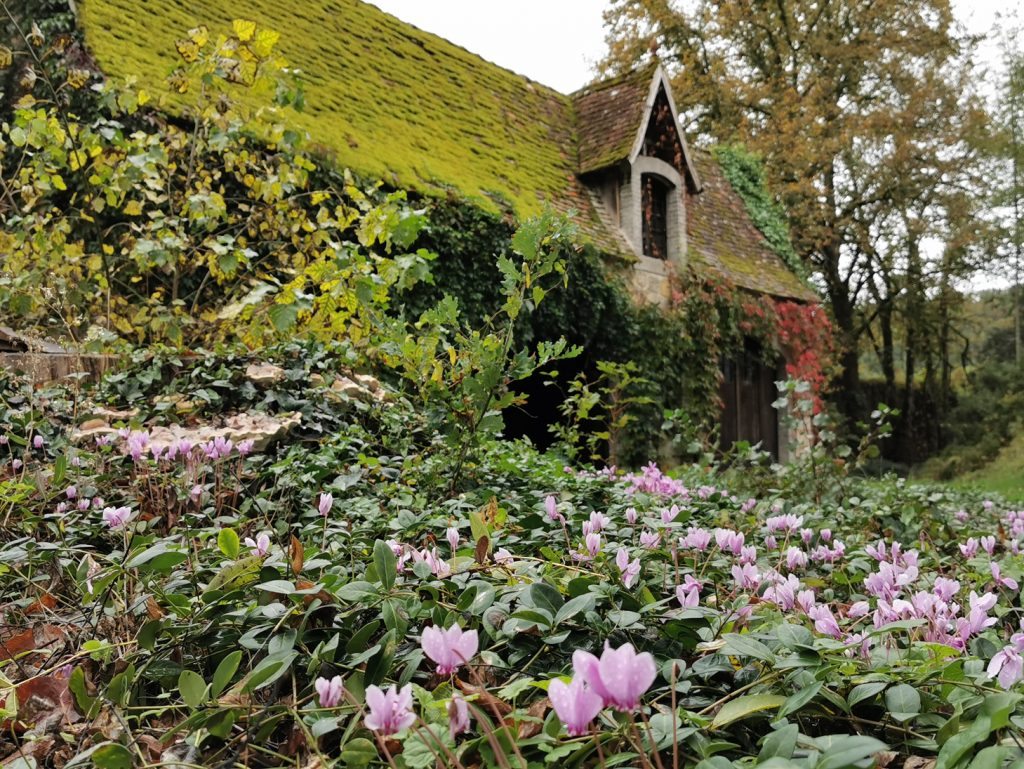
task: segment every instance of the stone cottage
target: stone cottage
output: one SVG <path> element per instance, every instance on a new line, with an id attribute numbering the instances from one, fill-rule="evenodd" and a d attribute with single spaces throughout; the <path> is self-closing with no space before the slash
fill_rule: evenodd
<path id="1" fill-rule="evenodd" d="M 302 71 L 309 108 L 295 119 L 337 164 L 403 189 L 456 192 L 490 209 L 509 207 L 522 218 L 547 206 L 574 212 L 583 237 L 610 258 L 632 264 L 631 282 L 638 300 L 667 304 L 672 273 L 689 266 L 700 274 L 725 278 L 740 290 L 803 302 L 818 302 L 816 295 L 786 267 L 757 230 L 711 154 L 689 148 L 680 126 L 668 79 L 660 66 L 653 66 L 564 95 L 503 68 L 359 0 L 310 0 L 284 11 L 274 0 L 249 0 L 244 14 L 282 33 L 281 50 Z M 238 10 L 226 0 L 184 0 L 155 9 L 141 0 L 81 0 L 80 13 L 88 44 L 106 72 L 132 75 L 157 85 L 173 66 L 174 37 L 201 20 L 212 28 L 229 25 Z M 772 404 L 779 372 L 750 356 L 722 363 L 722 441 L 758 440 L 775 453 L 784 446 Z"/>

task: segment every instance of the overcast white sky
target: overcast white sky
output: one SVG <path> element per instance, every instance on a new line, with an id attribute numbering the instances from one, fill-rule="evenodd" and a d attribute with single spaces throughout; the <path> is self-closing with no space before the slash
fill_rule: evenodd
<path id="1" fill-rule="evenodd" d="M 511 3 L 492 0 L 370 0 L 377 6 L 407 22 L 439 35 L 491 61 L 566 93 L 576 90 L 594 78 L 593 65 L 604 53 L 604 33 L 602 13 L 610 4 L 609 0 L 515 0 Z M 971 33 L 986 33 L 992 29 L 998 11 L 1004 12 L 1013 7 L 1015 0 L 953 0 L 955 12 Z M 988 47 L 982 54 L 987 60 L 994 57 L 994 49 Z"/>

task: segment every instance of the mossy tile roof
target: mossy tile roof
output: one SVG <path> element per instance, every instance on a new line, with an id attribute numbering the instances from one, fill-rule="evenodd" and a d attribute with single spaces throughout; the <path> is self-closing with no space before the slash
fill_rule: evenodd
<path id="1" fill-rule="evenodd" d="M 584 174 L 603 169 L 628 158 L 645 117 L 646 102 L 657 66 L 650 66 L 625 75 L 598 82 L 576 92 L 572 96 L 578 122 L 577 139 L 580 173 Z"/>
<path id="2" fill-rule="evenodd" d="M 461 48 L 357 0 L 310 0 L 284 5 L 277 0 L 250 0 L 242 5 L 226 0 L 82 0 L 80 10 L 88 44 L 105 72 L 117 75 L 136 75 L 150 91 L 162 92 L 164 76 L 177 64 L 174 43 L 188 29 L 204 22 L 214 31 L 230 28 L 231 20 L 243 15 L 281 33 L 279 48 L 291 65 L 302 70 L 308 108 L 294 120 L 318 142 L 333 152 L 337 163 L 401 186 L 421 190 L 450 186 L 492 208 L 492 193 L 507 199 L 521 216 L 538 212 L 546 202 L 563 197 L 576 169 L 571 98 L 493 64 Z"/>
<path id="3" fill-rule="evenodd" d="M 708 152 L 696 151 L 691 154 L 703 184 L 701 194 L 687 196 L 686 205 L 688 246 L 691 263 L 698 272 L 713 272 L 746 289 L 775 296 L 810 302 L 820 301 L 815 293 L 800 280 L 770 248 L 767 241 L 749 218 L 743 201 L 730 185 L 716 160 Z"/>

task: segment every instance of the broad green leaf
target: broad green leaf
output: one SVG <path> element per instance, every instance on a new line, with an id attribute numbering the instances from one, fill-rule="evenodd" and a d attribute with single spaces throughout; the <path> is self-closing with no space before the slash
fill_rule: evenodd
<path id="1" fill-rule="evenodd" d="M 242 650 L 237 650 L 230 653 L 221 660 L 216 669 L 213 676 L 211 688 L 211 696 L 215 698 L 219 696 L 233 677 L 239 666 L 242 656 Z"/>
<path id="2" fill-rule="evenodd" d="M 89 755 L 94 766 L 98 769 L 130 769 L 133 765 L 133 755 L 129 749 L 123 745 L 111 742 L 98 747 Z"/>
<path id="3" fill-rule="evenodd" d="M 529 587 L 529 596 L 531 601 L 536 608 L 545 610 L 549 613 L 551 617 L 555 617 L 564 604 L 564 600 L 558 590 L 549 584 L 542 582 L 536 582 Z"/>
<path id="4" fill-rule="evenodd" d="M 279 657 L 268 656 L 251 672 L 243 688 L 243 692 L 251 692 L 269 685 L 286 673 L 297 655 L 293 650 Z"/>
<path id="5" fill-rule="evenodd" d="M 179 676 L 178 683 L 178 688 L 183 700 L 190 708 L 195 709 L 199 707 L 204 701 L 206 693 L 206 683 L 202 676 L 193 671 L 187 670 L 183 670 Z"/>
<path id="6" fill-rule="evenodd" d="M 774 656 L 769 648 L 764 644 L 748 635 L 731 633 L 724 636 L 726 642 L 721 653 L 733 656 L 752 657 L 764 661 L 770 662 L 774 660 Z"/>
<path id="7" fill-rule="evenodd" d="M 379 579 L 385 591 L 390 591 L 395 582 L 397 571 L 397 560 L 394 553 L 384 540 L 377 539 L 374 545 L 373 560 L 378 579 Z"/>
<path id="8" fill-rule="evenodd" d="M 885 703 L 891 717 L 898 721 L 905 721 L 920 713 L 921 709 L 921 696 L 915 688 L 907 684 L 899 684 L 888 689 L 885 694 Z"/>
<path id="9" fill-rule="evenodd" d="M 777 717 L 781 719 L 785 716 L 797 712 L 814 699 L 822 689 L 823 685 L 823 681 L 816 681 L 811 684 L 804 687 L 787 698 L 786 701 L 780 709 Z"/>
<path id="10" fill-rule="evenodd" d="M 774 731 L 765 737 L 757 759 L 759 764 L 773 758 L 779 758 L 788 759 L 792 757 L 800 730 L 796 724 L 789 724 Z"/>
<path id="11" fill-rule="evenodd" d="M 987 714 L 982 714 L 966 729 L 948 739 L 939 751 L 934 769 L 951 769 L 958 764 L 963 757 L 976 746 L 988 738 L 992 723 L 991 719 Z"/>
<path id="12" fill-rule="evenodd" d="M 823 752 L 816 765 L 816 769 L 846 769 L 870 758 L 877 753 L 887 749 L 886 744 L 874 738 L 863 736 L 836 735 L 830 738 L 819 738 L 819 743 L 828 740 L 829 745 Z"/>
<path id="13" fill-rule="evenodd" d="M 853 688 L 847 698 L 847 703 L 851 707 L 862 701 L 873 698 L 888 686 L 888 681 L 875 681 L 857 685 Z"/>
<path id="14" fill-rule="evenodd" d="M 1005 759 L 1009 752 L 1009 747 L 997 745 L 984 748 L 973 758 L 968 766 L 968 769 L 1001 769 Z"/>
<path id="15" fill-rule="evenodd" d="M 240 550 L 240 541 L 237 533 L 233 529 L 225 528 L 220 531 L 217 541 L 219 550 L 227 557 L 232 559 L 236 558 Z"/>
<path id="16" fill-rule="evenodd" d="M 559 608 L 554 617 L 554 625 L 557 625 L 564 621 L 573 617 L 579 613 L 593 608 L 595 601 L 594 595 L 589 594 L 584 594 L 571 599 Z"/>
<path id="17" fill-rule="evenodd" d="M 378 757 L 378 748 L 368 739 L 360 737 L 350 740 L 342 747 L 341 754 L 341 760 L 346 766 L 357 767 L 365 766 Z"/>
<path id="18" fill-rule="evenodd" d="M 728 702 L 721 708 L 714 718 L 711 725 L 711 729 L 720 729 L 736 721 L 746 718 L 762 711 L 776 709 L 782 706 L 787 698 L 780 695 L 773 695 L 762 694 L 758 695 L 747 695 Z"/>
<path id="19" fill-rule="evenodd" d="M 205 591 L 228 590 L 245 587 L 257 581 L 263 560 L 260 556 L 247 556 L 222 568 L 211 580 Z"/>

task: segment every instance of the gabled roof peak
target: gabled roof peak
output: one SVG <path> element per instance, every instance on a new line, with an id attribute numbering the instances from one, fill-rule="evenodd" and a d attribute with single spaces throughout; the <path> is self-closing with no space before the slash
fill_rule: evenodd
<path id="1" fill-rule="evenodd" d="M 625 74 L 592 83 L 571 95 L 576 111 L 579 152 L 579 173 L 584 175 L 605 169 L 626 161 L 633 162 L 643 149 L 645 137 L 659 94 L 664 91 L 671 114 L 671 124 L 676 132 L 681 146 L 686 175 L 693 191 L 699 191 L 701 186 L 686 140 L 679 126 L 678 114 L 672 95 L 669 80 L 660 62 L 653 61 L 647 66 Z"/>

